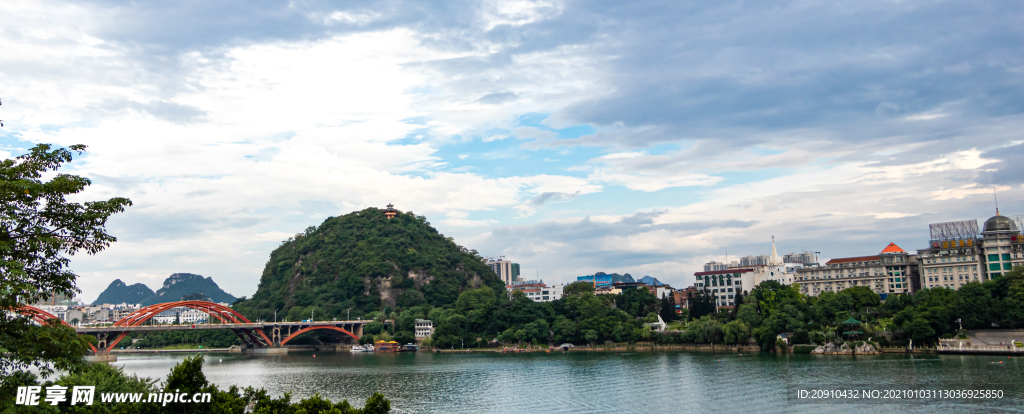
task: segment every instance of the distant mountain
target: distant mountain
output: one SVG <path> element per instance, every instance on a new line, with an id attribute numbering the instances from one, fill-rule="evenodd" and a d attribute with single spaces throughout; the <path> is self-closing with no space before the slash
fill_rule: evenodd
<path id="1" fill-rule="evenodd" d="M 233 303 L 236 298 L 220 289 L 218 285 L 210 278 L 188 273 L 176 273 L 169 276 L 164 282 L 162 288 L 154 292 L 143 284 L 139 283 L 129 286 L 120 280 L 115 280 L 99 296 L 93 304 L 118 304 L 123 303 L 149 305 L 159 303 L 178 301 L 185 299 L 191 300 L 202 299 L 220 303 Z"/>
<path id="2" fill-rule="evenodd" d="M 123 303 L 132 304 L 136 304 L 156 295 L 150 288 L 143 284 L 139 283 L 129 286 L 119 279 L 116 279 L 105 289 L 93 303 L 93 305 L 108 304 L 119 304 Z"/>
<path id="3" fill-rule="evenodd" d="M 611 276 L 612 283 L 634 283 L 641 282 L 649 285 L 660 286 L 665 284 L 650 276 L 645 276 L 637 280 L 632 277 L 631 274 L 627 273 L 621 275 L 617 273 L 608 274 L 604 272 L 597 272 L 594 274 L 599 276 L 604 275 Z"/>
<path id="4" fill-rule="evenodd" d="M 665 284 L 661 282 L 657 279 L 649 276 L 644 276 L 644 277 L 639 280 L 639 281 L 652 286 L 660 286 Z"/>
<path id="5" fill-rule="evenodd" d="M 191 295 L 202 294 L 209 298 L 210 301 L 220 303 L 231 303 L 235 301 L 235 297 L 225 292 L 215 283 L 211 277 L 204 277 L 200 275 L 185 273 L 176 273 L 171 275 L 165 280 L 162 288 L 156 291 L 155 295 L 141 302 L 142 305 L 178 301 L 187 296 L 196 297 Z"/>

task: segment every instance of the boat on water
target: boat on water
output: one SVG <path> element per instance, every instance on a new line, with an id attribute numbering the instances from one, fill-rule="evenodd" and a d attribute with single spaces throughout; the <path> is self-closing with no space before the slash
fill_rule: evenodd
<path id="1" fill-rule="evenodd" d="M 408 343 L 401 348 L 400 352 L 415 352 L 419 350 L 418 346 L 416 344 L 412 343 Z"/>
<path id="2" fill-rule="evenodd" d="M 393 341 L 378 341 L 375 343 L 375 347 L 374 351 L 379 352 L 398 352 L 401 347 L 397 342 Z"/>
<path id="3" fill-rule="evenodd" d="M 356 345 L 352 346 L 351 351 L 352 352 L 374 352 L 374 346 L 371 344 L 368 344 L 364 345 Z"/>

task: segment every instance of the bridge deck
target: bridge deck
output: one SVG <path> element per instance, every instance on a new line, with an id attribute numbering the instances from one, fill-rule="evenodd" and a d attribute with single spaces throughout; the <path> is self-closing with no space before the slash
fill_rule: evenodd
<path id="1" fill-rule="evenodd" d="M 283 322 L 227 324 L 209 324 L 205 323 L 201 324 L 159 325 L 145 325 L 125 327 L 112 326 L 92 327 L 75 327 L 76 331 L 80 334 L 88 334 L 118 332 L 149 332 L 160 331 L 193 330 L 234 329 L 270 329 L 274 327 L 291 328 L 302 328 L 314 326 L 333 326 L 356 325 L 364 325 L 374 321 L 358 320 L 356 321 L 326 321 L 304 322 Z M 384 324 L 387 325 L 392 321 L 385 321 Z"/>

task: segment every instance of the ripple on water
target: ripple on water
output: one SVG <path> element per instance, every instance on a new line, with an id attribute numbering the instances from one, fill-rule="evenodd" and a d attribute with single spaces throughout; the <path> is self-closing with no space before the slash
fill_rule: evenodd
<path id="1" fill-rule="evenodd" d="M 291 391 L 294 401 L 317 392 L 335 401 L 345 398 L 359 406 L 375 391 L 386 393 L 398 413 L 429 413 L 476 412 L 501 413 L 542 412 L 560 413 L 601 412 L 639 413 L 662 412 L 755 412 L 804 413 L 837 411 L 877 413 L 950 412 L 1024 412 L 1024 385 L 1019 384 L 1024 376 L 1024 359 L 999 357 L 921 356 L 889 355 L 866 357 L 830 357 L 803 355 L 720 354 L 672 352 L 513 354 L 436 354 L 423 352 L 391 354 L 331 353 L 295 353 L 285 356 L 208 355 L 204 370 L 209 380 L 223 387 L 231 385 L 262 387 L 276 395 Z M 968 387 L 993 387 L 1006 390 L 1008 399 L 985 405 L 950 402 L 923 404 L 791 405 L 786 402 L 788 385 L 832 385 L 875 384 L 897 387 L 952 389 Z M 118 363 L 128 372 L 161 379 L 185 355 L 165 354 L 122 357 Z"/>

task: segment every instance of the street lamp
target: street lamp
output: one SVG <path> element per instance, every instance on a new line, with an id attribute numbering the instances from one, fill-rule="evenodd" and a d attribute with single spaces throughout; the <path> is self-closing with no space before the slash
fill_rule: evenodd
<path id="1" fill-rule="evenodd" d="M 313 316 L 315 309 L 315 307 L 314 307 L 312 308 L 311 309 L 311 316 L 310 321 L 312 324 L 313 320 Z"/>
<path id="2" fill-rule="evenodd" d="M 348 308 L 347 315 L 347 316 L 346 320 L 350 320 L 350 312 L 351 308 Z"/>
<path id="3" fill-rule="evenodd" d="M 279 309 L 275 309 L 274 314 L 274 321 L 276 325 L 277 322 L 277 318 L 276 316 Z"/>

